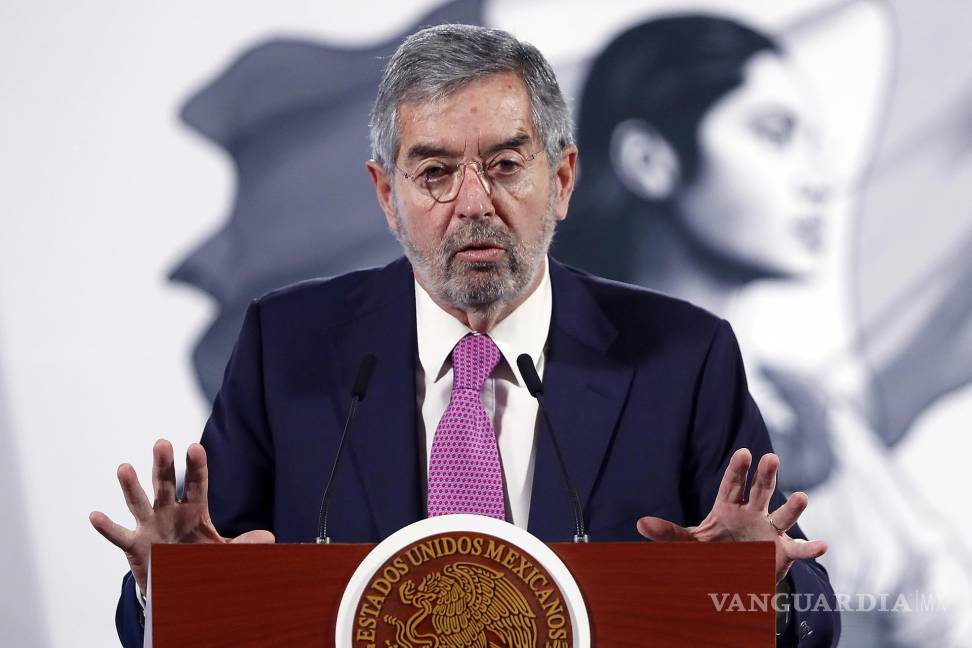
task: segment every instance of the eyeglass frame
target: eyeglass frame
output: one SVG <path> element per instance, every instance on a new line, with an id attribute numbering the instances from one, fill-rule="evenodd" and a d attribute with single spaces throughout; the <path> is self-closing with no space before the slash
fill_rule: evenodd
<path id="1" fill-rule="evenodd" d="M 492 185 L 493 181 L 488 175 L 485 162 L 473 159 L 458 162 L 452 175 L 459 178 L 458 183 L 455 184 L 454 195 L 447 199 L 436 198 L 428 188 L 420 184 L 421 180 L 419 176 L 408 172 L 396 164 L 392 166 L 436 203 L 446 204 L 457 199 L 466 175 L 465 171 L 466 167 L 471 166 L 488 196 L 492 197 Z M 536 157 L 545 151 L 542 147 L 529 155 L 524 155 L 515 149 L 510 148 L 499 151 L 489 158 L 488 162 L 494 161 L 505 152 L 515 152 L 523 158 L 524 170 L 534 161 Z"/>

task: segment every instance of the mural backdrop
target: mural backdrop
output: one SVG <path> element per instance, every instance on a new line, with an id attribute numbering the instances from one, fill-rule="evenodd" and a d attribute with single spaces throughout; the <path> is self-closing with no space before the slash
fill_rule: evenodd
<path id="1" fill-rule="evenodd" d="M 690 300 L 731 321 L 741 341 L 750 383 L 782 460 L 781 486 L 808 492 L 811 504 L 800 525 L 831 545 L 823 561 L 846 604 L 843 646 L 972 646 L 972 526 L 962 492 L 972 395 L 972 51 L 966 32 L 972 6 L 854 0 L 569 2 L 463 0 L 324 9 L 313 2 L 207 3 L 207 7 L 132 7 L 123 2 L 96 10 L 17 1 L 0 8 L 4 75 L 1 166 L 8 188 L 0 200 L 6 233 L 0 245 L 0 463 L 7 527 L 0 601 L 5 632 L 23 646 L 112 644 L 114 599 L 125 560 L 87 526 L 86 513 L 95 507 L 126 520 L 112 471 L 125 460 L 147 475 L 149 447 L 161 435 L 182 446 L 198 437 L 249 300 L 279 285 L 385 262 L 399 255 L 366 177 L 367 116 L 384 58 L 415 28 L 444 21 L 498 26 L 536 44 L 551 59 L 574 110 L 580 150 L 580 180 L 568 218 L 555 238 L 554 256 L 577 267 Z"/>

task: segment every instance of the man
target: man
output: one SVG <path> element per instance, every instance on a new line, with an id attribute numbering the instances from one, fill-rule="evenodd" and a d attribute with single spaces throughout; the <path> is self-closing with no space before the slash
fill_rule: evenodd
<path id="1" fill-rule="evenodd" d="M 122 490 L 138 525 L 133 532 L 93 512 L 94 528 L 126 552 L 132 571 L 125 579 L 117 620 L 124 644 L 141 641 L 139 591 L 145 592 L 150 544 L 157 542 L 310 542 L 315 536 L 320 492 L 341 431 L 352 373 L 364 353 L 375 352 L 379 365 L 359 414 L 347 459 L 337 473 L 330 523 L 334 540 L 374 542 L 429 514 L 472 512 L 506 518 L 548 542 L 570 539 L 571 517 L 548 435 L 536 433 L 537 408 L 514 364 L 524 351 L 535 358 L 546 383 L 546 398 L 594 540 L 650 539 L 695 541 L 772 540 L 777 546 L 777 582 L 782 590 L 832 597 L 825 571 L 813 561 L 827 549 L 822 541 L 805 542 L 795 524 L 808 500 L 800 493 L 786 501 L 775 487 L 778 462 L 748 391 L 735 339 L 726 323 L 683 302 L 572 271 L 546 258 L 556 221 L 564 219 L 574 184 L 577 155 L 567 108 L 550 67 L 537 50 L 500 31 L 452 25 L 426 29 L 405 40 L 385 69 L 371 121 L 373 159 L 367 166 L 388 223 L 407 256 L 383 268 L 303 283 L 270 294 L 251 304 L 201 443 L 188 450 L 185 495 L 177 503 L 171 445 L 161 440 L 154 448 L 155 505 L 149 502 L 129 464 L 118 469 Z M 781 626 L 781 641 L 811 646 L 832 645 L 840 631 L 835 613 L 796 613 Z M 485 484 L 469 502 L 456 501 L 450 494 L 471 476 Z M 753 455 L 762 457 L 745 493 Z M 454 402 L 474 413 L 464 418 Z"/>

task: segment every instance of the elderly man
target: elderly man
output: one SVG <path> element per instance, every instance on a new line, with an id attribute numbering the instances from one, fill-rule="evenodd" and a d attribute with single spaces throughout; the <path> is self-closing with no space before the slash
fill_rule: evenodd
<path id="1" fill-rule="evenodd" d="M 138 524 L 133 532 L 94 512 L 91 524 L 125 552 L 132 569 L 124 583 L 117 619 L 123 644 L 141 642 L 139 591 L 145 592 L 150 545 L 157 542 L 305 542 L 315 538 L 319 495 L 340 437 L 351 376 L 363 353 L 374 352 L 379 364 L 350 441 L 352 458 L 338 469 L 330 521 L 334 540 L 374 542 L 427 515 L 477 513 L 505 519 L 550 542 L 570 539 L 572 520 L 549 435 L 537 433 L 537 408 L 514 361 L 523 352 L 533 356 L 546 384 L 546 400 L 594 540 L 775 541 L 779 589 L 832 597 L 826 573 L 814 560 L 827 549 L 822 541 L 806 542 L 795 525 L 808 500 L 799 492 L 786 501 L 775 485 L 779 460 L 772 454 L 765 427 L 748 393 L 735 339 L 726 322 L 683 302 L 567 269 L 546 256 L 557 222 L 566 216 L 578 161 L 568 110 L 550 67 L 537 50 L 500 31 L 454 25 L 426 29 L 408 38 L 387 64 L 371 118 L 372 159 L 367 166 L 389 226 L 406 256 L 383 268 L 298 284 L 269 294 L 251 304 L 201 444 L 189 447 L 184 497 L 177 502 L 171 445 L 161 440 L 154 446 L 154 505 L 148 500 L 129 464 L 118 469 L 124 497 Z M 780 625 L 780 642 L 822 647 L 836 643 L 840 622 L 835 613 L 797 612 Z M 471 498 L 454 498 L 455 487 L 471 476 L 486 485 Z M 453 404 L 472 390 L 476 415 L 461 421 Z"/>

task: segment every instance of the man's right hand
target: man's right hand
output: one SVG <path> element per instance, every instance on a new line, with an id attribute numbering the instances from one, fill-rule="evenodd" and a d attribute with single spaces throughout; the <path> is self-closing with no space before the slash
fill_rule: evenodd
<path id="1" fill-rule="evenodd" d="M 211 520 L 208 505 L 208 474 L 206 452 L 200 444 L 193 444 L 188 447 L 184 497 L 180 500 L 176 500 L 176 481 L 172 446 L 167 440 L 161 439 L 154 444 L 152 477 L 155 494 L 155 503 L 151 505 L 131 465 L 122 463 L 117 474 L 127 505 L 137 522 L 134 531 L 115 523 L 102 512 L 96 511 L 90 514 L 89 519 L 94 528 L 112 543 L 124 551 L 135 579 L 142 593 L 147 593 L 148 568 L 151 545 L 165 543 L 272 543 L 276 540 L 271 532 L 263 530 L 250 531 L 232 539 L 220 536 Z"/>

